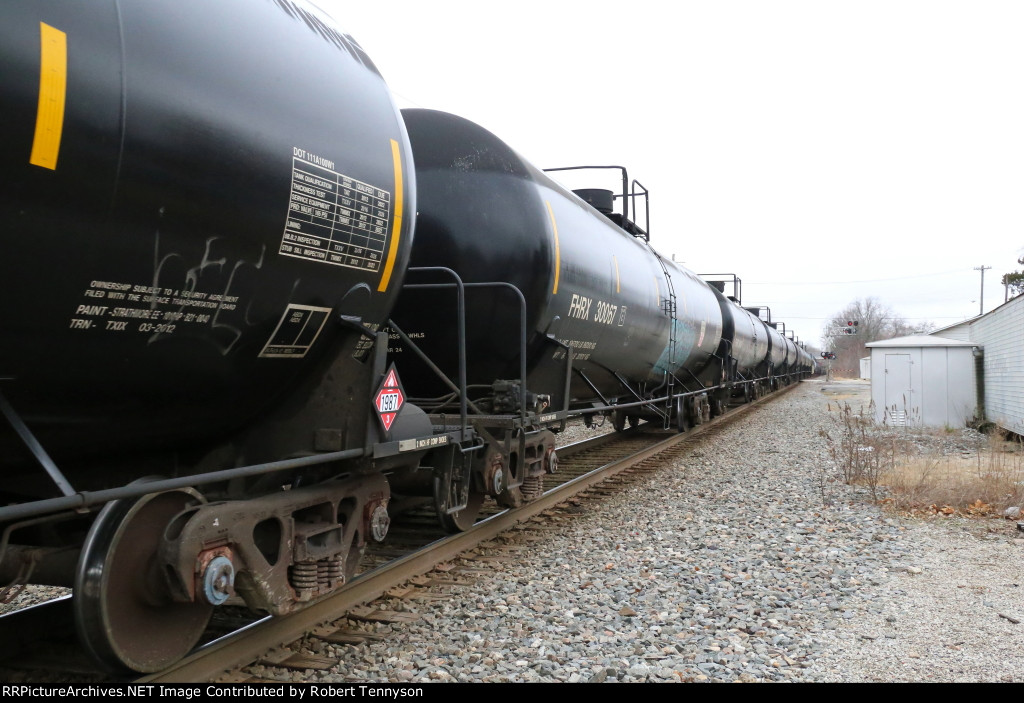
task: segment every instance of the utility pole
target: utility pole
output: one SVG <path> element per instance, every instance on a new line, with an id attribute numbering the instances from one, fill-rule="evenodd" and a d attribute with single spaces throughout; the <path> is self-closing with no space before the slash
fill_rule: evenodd
<path id="1" fill-rule="evenodd" d="M 980 308 L 979 315 L 984 315 L 984 271 L 993 267 L 989 266 L 985 266 L 983 265 L 979 267 L 974 267 L 974 270 L 979 270 L 981 273 L 981 287 L 980 304 Z"/>

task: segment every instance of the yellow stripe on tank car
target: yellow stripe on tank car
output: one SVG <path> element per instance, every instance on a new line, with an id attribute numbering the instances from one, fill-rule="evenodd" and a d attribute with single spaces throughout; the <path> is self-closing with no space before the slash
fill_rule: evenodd
<path id="1" fill-rule="evenodd" d="M 378 292 L 383 292 L 387 290 L 393 271 L 398 252 L 403 215 L 404 193 L 404 187 L 400 144 L 392 138 L 391 143 L 395 176 L 395 193 L 394 198 L 395 206 L 390 245 L 382 277 L 378 286 Z"/>
<path id="2" fill-rule="evenodd" d="M 554 278 L 552 294 L 557 294 L 559 281 L 560 269 L 560 250 L 556 218 L 551 205 L 549 201 L 545 201 L 549 214 L 552 225 L 554 235 L 555 253 L 555 263 Z"/>
<path id="3" fill-rule="evenodd" d="M 67 79 L 67 33 L 40 22 L 40 82 L 36 126 L 30 158 L 30 164 L 53 170 L 56 168 L 60 146 L 65 110 Z"/>
<path id="4" fill-rule="evenodd" d="M 616 292 L 619 293 L 621 292 L 619 267 L 618 264 L 617 259 L 613 254 L 613 261 L 615 269 L 616 277 Z"/>

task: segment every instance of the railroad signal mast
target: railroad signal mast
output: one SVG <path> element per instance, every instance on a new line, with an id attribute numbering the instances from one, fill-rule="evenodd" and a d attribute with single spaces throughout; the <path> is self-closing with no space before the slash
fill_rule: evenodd
<path id="1" fill-rule="evenodd" d="M 829 330 L 827 336 L 831 338 L 844 335 L 856 335 L 858 332 L 859 320 L 847 320 L 845 325 Z M 821 353 L 822 358 L 828 362 L 826 366 L 826 381 L 832 380 L 832 361 L 837 358 L 836 353 L 832 351 L 825 351 Z"/>
<path id="2" fill-rule="evenodd" d="M 854 335 L 858 334 L 859 320 L 846 320 L 845 325 L 841 325 L 828 331 L 827 336 L 831 337 L 847 335 Z"/>

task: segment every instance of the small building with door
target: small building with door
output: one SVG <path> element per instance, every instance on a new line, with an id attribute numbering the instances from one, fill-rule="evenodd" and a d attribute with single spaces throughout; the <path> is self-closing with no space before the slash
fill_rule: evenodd
<path id="1" fill-rule="evenodd" d="M 927 335 L 916 335 L 869 343 L 865 346 L 870 350 L 871 389 L 876 421 L 895 426 L 912 425 L 962 427 L 978 415 L 978 382 L 975 359 L 979 349 L 973 342 Z"/>

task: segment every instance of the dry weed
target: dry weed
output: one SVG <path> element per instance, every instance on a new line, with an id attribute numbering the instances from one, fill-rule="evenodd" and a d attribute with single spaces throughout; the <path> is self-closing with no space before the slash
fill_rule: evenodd
<path id="1" fill-rule="evenodd" d="M 995 515 L 1001 516 L 1007 508 L 1024 506 L 1024 455 L 1018 451 L 1007 451 L 1007 444 L 997 437 L 991 437 L 975 451 L 974 456 L 939 456 L 927 454 L 903 457 L 880 481 L 889 489 L 889 500 L 896 509 L 915 513 L 975 516 Z"/>
<path id="2" fill-rule="evenodd" d="M 828 407 L 834 422 L 833 430 L 820 433 L 828 442 L 838 480 L 850 485 L 867 486 L 874 500 L 903 512 L 934 515 L 1002 516 L 1009 507 L 1023 508 L 1019 517 L 1024 520 L 1024 454 L 1020 441 L 1007 441 L 999 433 L 979 438 L 968 446 L 950 447 L 950 441 L 959 431 L 952 428 L 928 429 L 893 428 L 875 423 L 871 409 L 854 412 L 847 403 Z M 821 479 L 822 497 L 825 503 L 825 476 Z"/>

